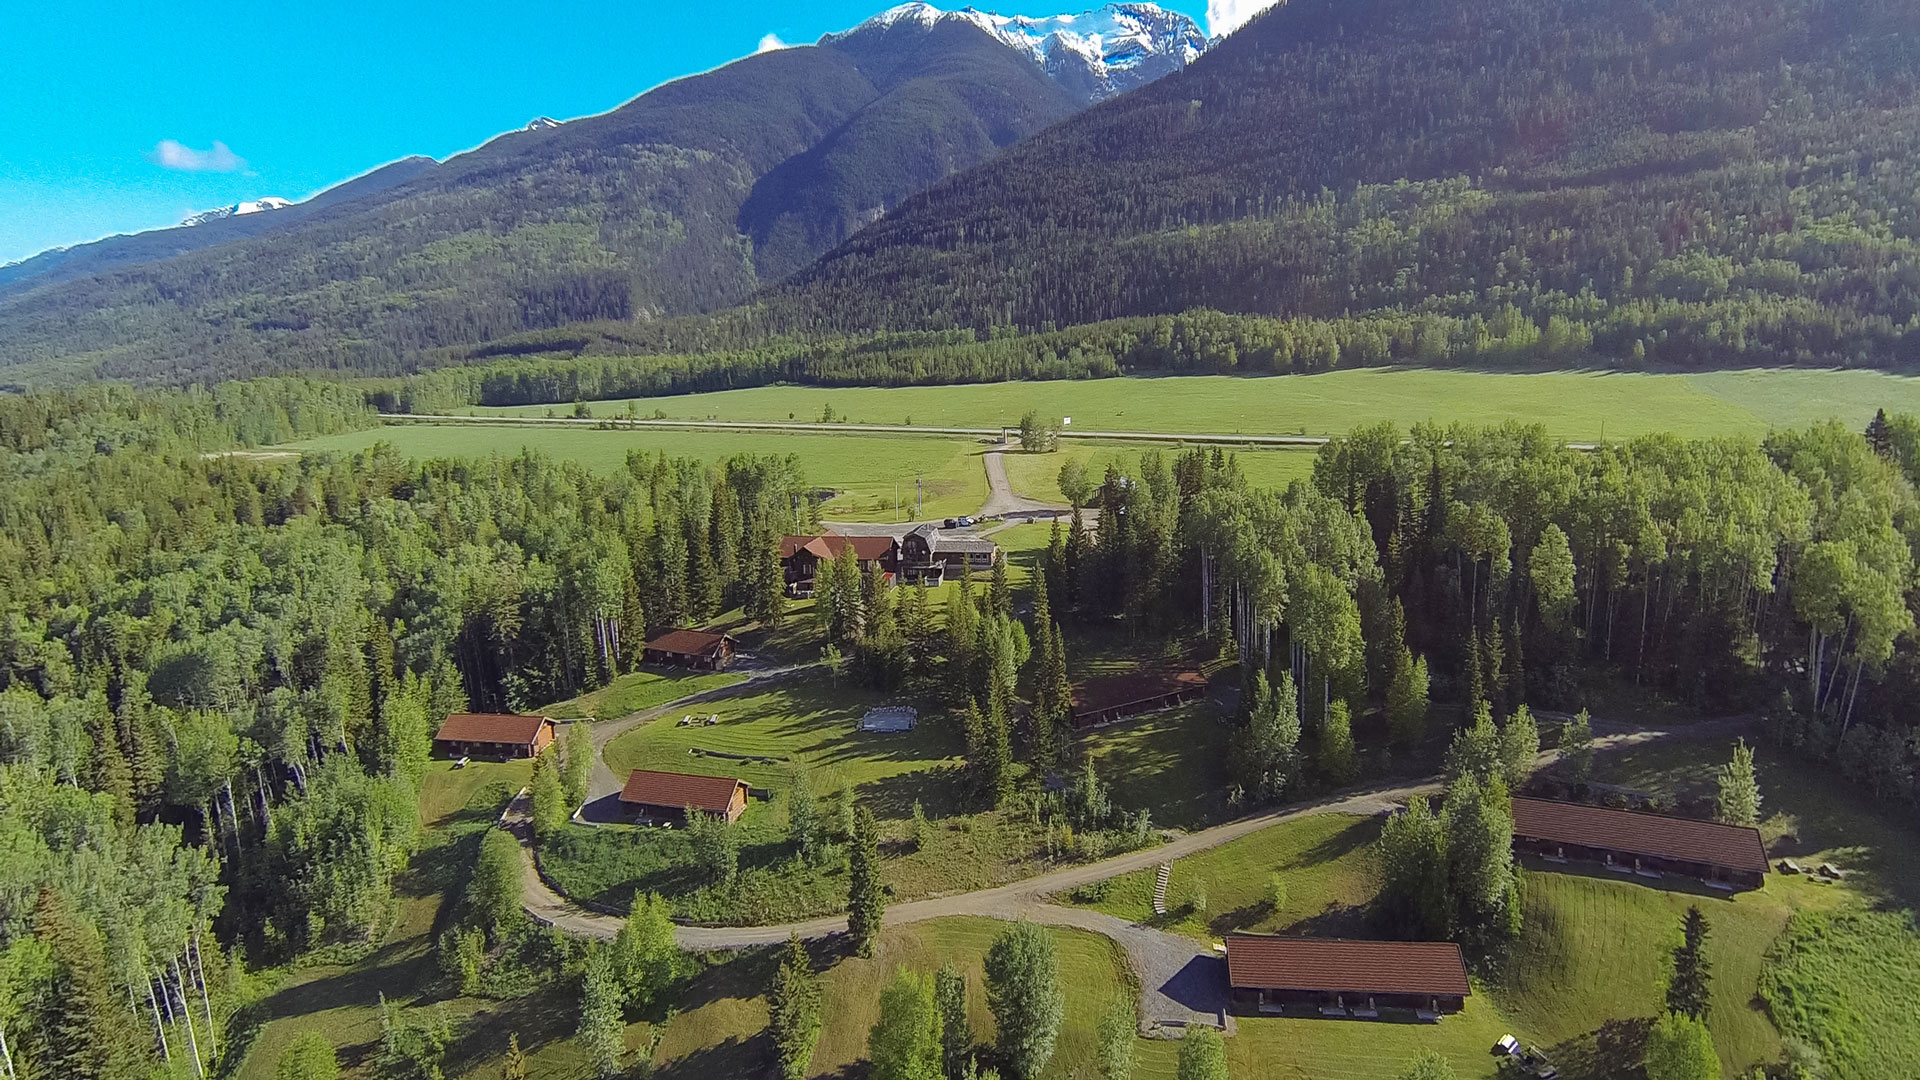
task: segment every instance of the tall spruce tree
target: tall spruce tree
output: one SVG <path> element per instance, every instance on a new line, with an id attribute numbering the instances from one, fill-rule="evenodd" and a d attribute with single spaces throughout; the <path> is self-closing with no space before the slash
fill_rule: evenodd
<path id="1" fill-rule="evenodd" d="M 783 1080 L 805 1080 L 822 1027 L 820 984 L 805 946 L 796 935 L 790 935 L 769 995 L 770 1030 L 775 1049 L 777 1068 Z"/>
<path id="2" fill-rule="evenodd" d="M 883 888 L 880 876 L 877 820 L 866 806 L 857 806 L 855 813 L 849 880 L 848 915 L 850 933 L 854 940 L 858 954 L 865 959 L 872 956 L 882 923 L 884 904 Z"/>
<path id="3" fill-rule="evenodd" d="M 1721 821 L 1731 824 L 1752 826 L 1758 824 L 1761 799 L 1754 767 L 1753 750 L 1741 739 L 1737 743 L 1730 761 L 1719 773 L 1716 801 L 1716 812 Z"/>
<path id="4" fill-rule="evenodd" d="M 937 1005 L 941 1018 L 943 1071 L 948 1080 L 962 1080 L 972 1059 L 973 1034 L 967 1010 L 967 984 L 964 970 L 950 962 L 941 966 L 935 974 L 934 990 Z"/>
<path id="5" fill-rule="evenodd" d="M 48 948 L 53 970 L 40 1027 L 44 1047 L 38 1057 L 39 1071 L 62 1080 L 143 1080 L 152 1064 L 151 1055 L 138 1041 L 138 1033 L 145 1030 L 110 984 L 102 942 L 94 928 L 59 894 L 49 890 L 42 893 L 35 917 L 34 936 Z"/>
<path id="6" fill-rule="evenodd" d="M 1673 950 L 1673 971 L 1666 995 L 1667 1010 L 1700 1021 L 1705 1020 L 1710 1007 L 1710 963 L 1704 958 L 1703 947 L 1711 926 L 1698 904 L 1689 906 L 1682 924 L 1683 942 Z"/>

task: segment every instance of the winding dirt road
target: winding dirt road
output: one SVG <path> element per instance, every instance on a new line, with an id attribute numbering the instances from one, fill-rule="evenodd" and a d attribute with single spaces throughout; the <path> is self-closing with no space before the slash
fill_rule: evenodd
<path id="1" fill-rule="evenodd" d="M 1058 870 L 1002 886 L 891 905 L 884 917 L 889 926 L 957 916 L 978 916 L 1077 927 L 1106 935 L 1123 946 L 1143 988 L 1141 1011 L 1142 1030 L 1200 1022 L 1232 1028 L 1224 1009 L 1224 981 L 1207 966 L 1218 963 L 1211 951 L 1191 939 L 1091 911 L 1047 903 L 1047 898 L 1097 881 L 1145 869 L 1217 847 L 1269 827 L 1320 814 L 1377 815 L 1392 812 L 1413 796 L 1439 792 L 1439 778 L 1348 792 L 1315 801 L 1263 811 L 1173 839 L 1163 845 Z M 538 874 L 531 845 L 530 796 L 524 790 L 509 806 L 499 822 L 519 838 L 524 860 L 523 906 L 538 921 L 576 935 L 604 939 L 613 938 L 625 920 L 620 916 L 591 911 L 556 894 Z M 676 940 L 682 948 L 704 952 L 776 944 L 791 935 L 814 939 L 846 931 L 844 914 L 770 926 L 748 927 L 676 926 Z M 1613 733 L 1596 736 L 1593 749 L 1602 752 L 1668 739 L 1713 739 L 1747 732 L 1751 720 L 1705 721 L 1671 729 L 1640 729 L 1608 724 L 1595 725 Z M 754 680 L 600 724 L 594 735 L 596 748 L 633 727 L 696 702 L 792 673 L 794 669 L 775 669 Z M 619 789 L 602 759 L 596 763 L 595 791 Z M 1558 750 L 1542 751 L 1537 762 L 1543 769 L 1558 759 Z"/>

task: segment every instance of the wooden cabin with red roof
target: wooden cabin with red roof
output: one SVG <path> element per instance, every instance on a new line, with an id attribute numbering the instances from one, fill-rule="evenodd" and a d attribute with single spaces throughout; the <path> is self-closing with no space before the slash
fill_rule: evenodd
<path id="1" fill-rule="evenodd" d="M 1418 1020 L 1435 1021 L 1442 1015 L 1461 1011 L 1471 991 L 1461 949 L 1452 942 L 1398 942 L 1288 937 L 1238 932 L 1226 938 L 1228 977 L 1235 1005 L 1264 1013 L 1302 1012 L 1330 1017 L 1380 1019 L 1380 1009 L 1407 1010 Z"/>
<path id="2" fill-rule="evenodd" d="M 829 533 L 809 536 L 790 535 L 783 538 L 780 553 L 786 590 L 790 597 L 805 598 L 812 596 L 820 563 L 837 558 L 842 550 L 851 548 L 863 574 L 871 566 L 877 565 L 883 573 L 892 574 L 898 570 L 898 545 L 894 537 L 885 535 L 849 536 Z"/>
<path id="3" fill-rule="evenodd" d="M 503 760 L 536 757 L 555 740 L 555 721 L 547 717 L 503 714 L 452 714 L 447 717 L 435 736 L 435 749 L 450 757 L 477 757 Z"/>
<path id="4" fill-rule="evenodd" d="M 648 770 L 633 770 L 619 796 L 620 803 L 630 809 L 641 821 L 684 823 L 687 812 L 701 813 L 725 819 L 729 824 L 737 821 L 745 809 L 750 787 L 745 781 L 731 778 Z"/>
<path id="5" fill-rule="evenodd" d="M 645 642 L 643 659 L 645 663 L 707 671 L 722 671 L 733 661 L 736 641 L 730 634 L 689 629 L 672 629 L 653 636 Z"/>

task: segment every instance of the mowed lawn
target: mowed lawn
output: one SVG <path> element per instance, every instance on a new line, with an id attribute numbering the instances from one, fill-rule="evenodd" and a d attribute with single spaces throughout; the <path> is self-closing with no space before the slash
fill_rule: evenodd
<path id="1" fill-rule="evenodd" d="M 742 682 L 746 676 L 728 672 L 699 672 L 665 669 L 649 669 L 618 676 L 606 686 L 571 699 L 536 710 L 542 715 L 556 719 L 615 719 L 686 697 L 719 689 Z"/>
<path id="2" fill-rule="evenodd" d="M 977 1043 L 991 1043 L 994 1029 L 984 992 L 983 959 L 992 942 L 1012 924 L 986 918 L 950 918 L 884 930 L 872 960 L 836 954 L 824 975 L 823 1028 L 809 1074 L 816 1077 L 863 1076 L 868 1034 L 878 1015 L 879 994 L 901 967 L 929 974 L 951 961 L 967 974 L 970 1018 Z M 677 1002 L 678 1009 L 654 1058 L 661 1080 L 704 1080 L 765 1075 L 772 1048 L 764 1033 L 767 1020 L 766 994 L 777 959 L 764 949 L 716 966 L 693 981 Z M 1126 959 L 1109 939 L 1078 930 L 1049 928 L 1056 945 L 1065 1000 L 1064 1021 L 1053 1059 L 1039 1080 L 1075 1080 L 1097 1076 L 1096 1035 L 1102 1008 L 1115 996 L 1137 994 Z M 629 1028 L 628 1045 L 640 1046 L 648 1033 L 645 1023 Z M 814 946 L 818 965 L 823 947 Z"/>
<path id="3" fill-rule="evenodd" d="M 1756 370 L 1694 374 L 1655 374 L 1585 371 L 1512 374 L 1415 368 L 1364 368 L 1309 375 L 1259 376 L 1177 376 L 896 388 L 831 388 L 780 386 L 638 400 L 639 415 L 769 422 L 817 422 L 827 407 L 846 422 L 987 428 L 1016 424 L 1030 408 L 1045 416 L 1072 417 L 1072 429 L 1173 433 L 1339 434 L 1363 424 L 1389 419 L 1403 427 L 1422 421 L 1498 424 L 1509 420 L 1544 424 L 1553 435 L 1571 441 L 1625 438 L 1662 430 L 1697 436 L 1762 434 L 1767 430 L 1835 416 L 1858 428 L 1879 408 L 1920 413 L 1920 379 L 1866 371 Z M 567 407 L 538 405 L 461 411 L 541 416 Z M 594 403 L 600 416 L 620 414 L 624 402 Z"/>
<path id="4" fill-rule="evenodd" d="M 1110 879 L 1104 897 L 1057 897 L 1125 919 L 1210 941 L 1237 930 L 1340 936 L 1365 936 L 1357 925 L 1360 909 L 1377 891 L 1369 850 L 1381 829 L 1377 819 L 1329 813 L 1295 819 L 1175 862 L 1169 884 L 1167 917 L 1155 917 L 1150 906 L 1156 871 L 1141 871 Z M 1277 913 L 1266 905 L 1266 891 L 1271 875 L 1278 873 L 1286 885 L 1286 902 Z M 1200 890 L 1206 893 L 1207 911 L 1193 911 L 1190 905 Z"/>
<path id="5" fill-rule="evenodd" d="M 980 444 L 960 438 L 857 434 L 646 430 L 450 424 L 389 426 L 290 444 L 288 450 L 352 452 L 386 441 L 415 459 L 484 458 L 533 450 L 557 459 L 574 460 L 603 473 L 623 469 L 630 451 L 715 461 L 739 454 L 798 455 L 810 484 L 840 493 L 822 509 L 828 519 L 855 521 L 902 521 L 975 514 L 987 499 L 987 486 Z M 916 516 L 916 483 L 924 493 L 924 514 Z"/>

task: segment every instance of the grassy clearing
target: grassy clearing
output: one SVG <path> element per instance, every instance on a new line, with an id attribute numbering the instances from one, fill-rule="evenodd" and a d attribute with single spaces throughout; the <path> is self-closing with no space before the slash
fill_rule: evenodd
<path id="1" fill-rule="evenodd" d="M 1067 441 L 1056 452 L 1047 454 L 1008 453 L 1004 458 L 1009 482 L 1015 493 L 1031 498 L 1064 504 L 1070 501 L 1059 487 L 1059 471 L 1068 460 L 1078 461 L 1096 484 L 1111 464 L 1125 473 L 1136 473 L 1142 450 L 1135 446 Z M 1232 451 L 1253 489 L 1283 490 L 1294 480 L 1310 481 L 1317 452 L 1308 448 L 1286 449 L 1263 449 L 1239 448 Z M 1171 443 L 1159 448 L 1164 455 L 1177 454 L 1183 447 Z"/>
<path id="2" fill-rule="evenodd" d="M 606 686 L 571 699 L 542 708 L 540 714 L 556 719 L 617 718 L 652 708 L 683 697 L 723 688 L 743 681 L 745 676 L 732 673 L 704 673 L 668 670 L 648 670 L 618 676 Z"/>
<path id="3" fill-rule="evenodd" d="M 1100 850 L 1050 851 L 1045 827 L 1025 808 L 978 812 L 961 768 L 961 735 L 945 710 L 927 709 L 915 731 L 895 734 L 860 733 L 856 721 L 869 706 L 894 699 L 815 676 L 700 705 L 699 714 L 720 716 L 720 724 L 682 727 L 675 712 L 614 738 L 602 755 L 617 776 L 640 767 L 740 777 L 775 798 L 754 803 L 741 823 L 742 885 L 722 895 L 702 891 L 692 873 L 692 854 L 680 833 L 615 826 L 571 828 L 542 854 L 542 866 L 563 892 L 623 909 L 637 892 L 654 891 L 671 898 L 682 917 L 725 923 L 780 921 L 837 910 L 845 901 L 845 874 L 837 857 L 818 868 L 793 861 L 783 832 L 790 760 L 807 766 L 830 814 L 833 793 L 849 785 L 882 822 L 884 878 L 898 900 L 967 891 L 1029 877 L 1069 859 L 1102 855 Z M 1147 806 L 1162 820 L 1159 799 L 1196 799 L 1199 785 L 1170 770 L 1195 768 L 1195 757 L 1171 759 L 1122 748 L 1104 767 L 1122 807 Z M 912 808 L 918 803 L 930 821 L 917 846 L 910 840 Z"/>
<path id="4" fill-rule="evenodd" d="M 1533 869 L 1524 878 L 1525 929 L 1503 966 L 1495 996 L 1503 1008 L 1546 1045 L 1555 1045 L 1555 1056 L 1569 1076 L 1597 1075 L 1594 1032 L 1600 1020 L 1650 1018 L 1661 1012 L 1672 949 L 1680 943 L 1680 923 L 1689 905 L 1699 904 L 1712 924 L 1705 951 L 1712 968 L 1712 1008 L 1707 1019 L 1724 1066 L 1732 1076 L 1754 1064 L 1778 1060 L 1781 1038 L 1756 1000 L 1764 954 L 1786 924 L 1791 908 L 1767 889 L 1731 898 L 1655 888 L 1618 879 L 1597 868 L 1591 874 Z"/>
<path id="5" fill-rule="evenodd" d="M 1081 740 L 1101 776 L 1111 782 L 1114 802 L 1125 809 L 1150 808 L 1156 825 L 1192 829 L 1222 820 L 1234 812 L 1226 803 L 1228 728 L 1216 719 L 1217 709 L 1209 702 L 1202 701 L 1164 712 L 1155 713 L 1092 732 Z"/>
<path id="6" fill-rule="evenodd" d="M 1175 862 L 1168 893 L 1169 915 L 1157 919 L 1150 908 L 1155 871 L 1142 871 L 1110 879 L 1105 897 L 1058 898 L 1129 920 L 1206 940 L 1237 930 L 1325 935 L 1357 934 L 1358 909 L 1378 891 L 1368 861 L 1368 847 L 1379 834 L 1378 820 L 1338 814 L 1322 814 L 1296 819 Z M 1276 914 L 1266 906 L 1265 893 L 1269 876 L 1277 871 L 1286 882 L 1287 902 Z M 1208 898 L 1207 914 L 1197 914 L 1186 907 L 1201 884 Z"/>
<path id="7" fill-rule="evenodd" d="M 945 387 L 865 388 L 767 387 L 637 401 L 640 416 L 662 411 L 670 418 L 814 422 L 829 405 L 839 417 L 858 423 L 985 427 L 1014 424 L 1028 410 L 1072 418 L 1074 429 L 1182 433 L 1339 434 L 1361 424 L 1390 419 L 1403 427 L 1424 420 L 1486 424 L 1516 419 L 1545 424 L 1553 435 L 1572 441 L 1630 437 L 1663 430 L 1699 436 L 1749 434 L 1836 416 L 1860 428 L 1878 407 L 1920 412 L 1920 379 L 1863 371 L 1761 370 L 1691 374 L 1568 372 L 1513 374 L 1406 368 L 1379 368 L 1269 377 L 1179 376 L 1052 382 L 1017 382 Z M 475 410 L 471 412 L 544 416 L 550 405 Z M 623 402 L 595 403 L 602 417 L 622 413 Z"/>
<path id="8" fill-rule="evenodd" d="M 431 764 L 421 786 L 422 846 L 397 886 L 399 905 L 395 925 L 369 956 L 351 965 L 318 965 L 297 969 L 257 1007 L 263 1023 L 245 1058 L 234 1071 L 235 1080 L 271 1080 L 283 1049 L 302 1031 L 317 1030 L 338 1049 L 348 1077 L 368 1076 L 378 1033 L 377 997 L 381 992 L 396 1003 L 417 1003 L 430 993 L 438 973 L 432 942 L 444 898 L 459 884 L 476 849 L 478 835 L 490 826 L 507 797 L 525 783 L 531 768 L 527 762 L 476 763 L 458 771 L 439 761 Z M 455 999 L 441 1004 L 461 1037 L 453 1058 L 497 1055 L 500 1049 L 483 1045 L 486 1013 L 526 1014 L 533 1003 Z M 528 1014 L 524 1019 L 522 1039 L 539 1038 L 540 1025 Z"/>
<path id="9" fill-rule="evenodd" d="M 607 473 L 623 469 L 629 451 L 713 460 L 744 453 L 799 455 L 811 483 L 841 493 L 823 508 L 827 518 L 852 521 L 916 521 L 913 503 L 916 478 L 924 483 L 926 518 L 976 514 L 988 495 L 980 445 L 963 439 L 910 436 L 762 432 L 619 430 L 504 426 L 412 425 L 388 427 L 310 440 L 289 446 L 302 451 L 353 452 L 385 441 L 412 458 L 484 458 L 533 450 Z M 895 512 L 896 484 L 901 510 Z"/>
<path id="10" fill-rule="evenodd" d="M 1503 1033 L 1526 1037 L 1484 994 L 1468 998 L 1467 1009 L 1436 1024 L 1389 1023 L 1255 1016 L 1238 1018 L 1238 1033 L 1227 1041 L 1228 1061 L 1233 1077 L 1263 1080 L 1385 1080 L 1402 1074 L 1423 1052 L 1432 1051 L 1447 1057 L 1462 1080 L 1494 1076 L 1494 1062 L 1487 1050 Z M 1178 1043 L 1143 1040 L 1137 1044 L 1135 1080 L 1174 1080 Z"/>
<path id="11" fill-rule="evenodd" d="M 969 1012 L 978 1042 L 991 1042 L 993 1026 L 985 1001 L 982 962 L 988 947 L 1010 924 L 984 918 L 952 918 L 885 930 L 873 959 L 839 958 L 824 975 L 824 1028 L 811 1065 L 814 1077 L 862 1076 L 868 1032 L 876 1019 L 880 992 L 901 965 L 927 973 L 950 961 L 961 967 L 969 979 Z M 680 997 L 681 1014 L 672 1021 L 656 1058 L 662 1080 L 705 1080 L 762 1075 L 772 1051 L 763 1034 L 768 1012 L 764 995 L 774 970 L 770 956 L 761 950 L 706 971 Z M 1100 1011 L 1111 994 L 1132 993 L 1130 969 L 1111 941 L 1087 932 L 1051 928 L 1057 946 L 1066 1001 L 1065 1020 L 1055 1055 L 1041 1080 L 1095 1077 L 1095 1039 Z M 630 1030 L 629 1044 L 637 1043 L 646 1029 L 640 1024 Z"/>
<path id="12" fill-rule="evenodd" d="M 1803 912 L 1796 915 L 1769 960 L 1761 991 L 1774 1015 L 1786 1031 L 1818 1048 L 1835 1080 L 1902 1080 L 1920 1075 L 1920 1021 L 1915 1020 L 1914 1003 L 1920 999 L 1920 935 L 1911 913 L 1845 913 Z"/>

